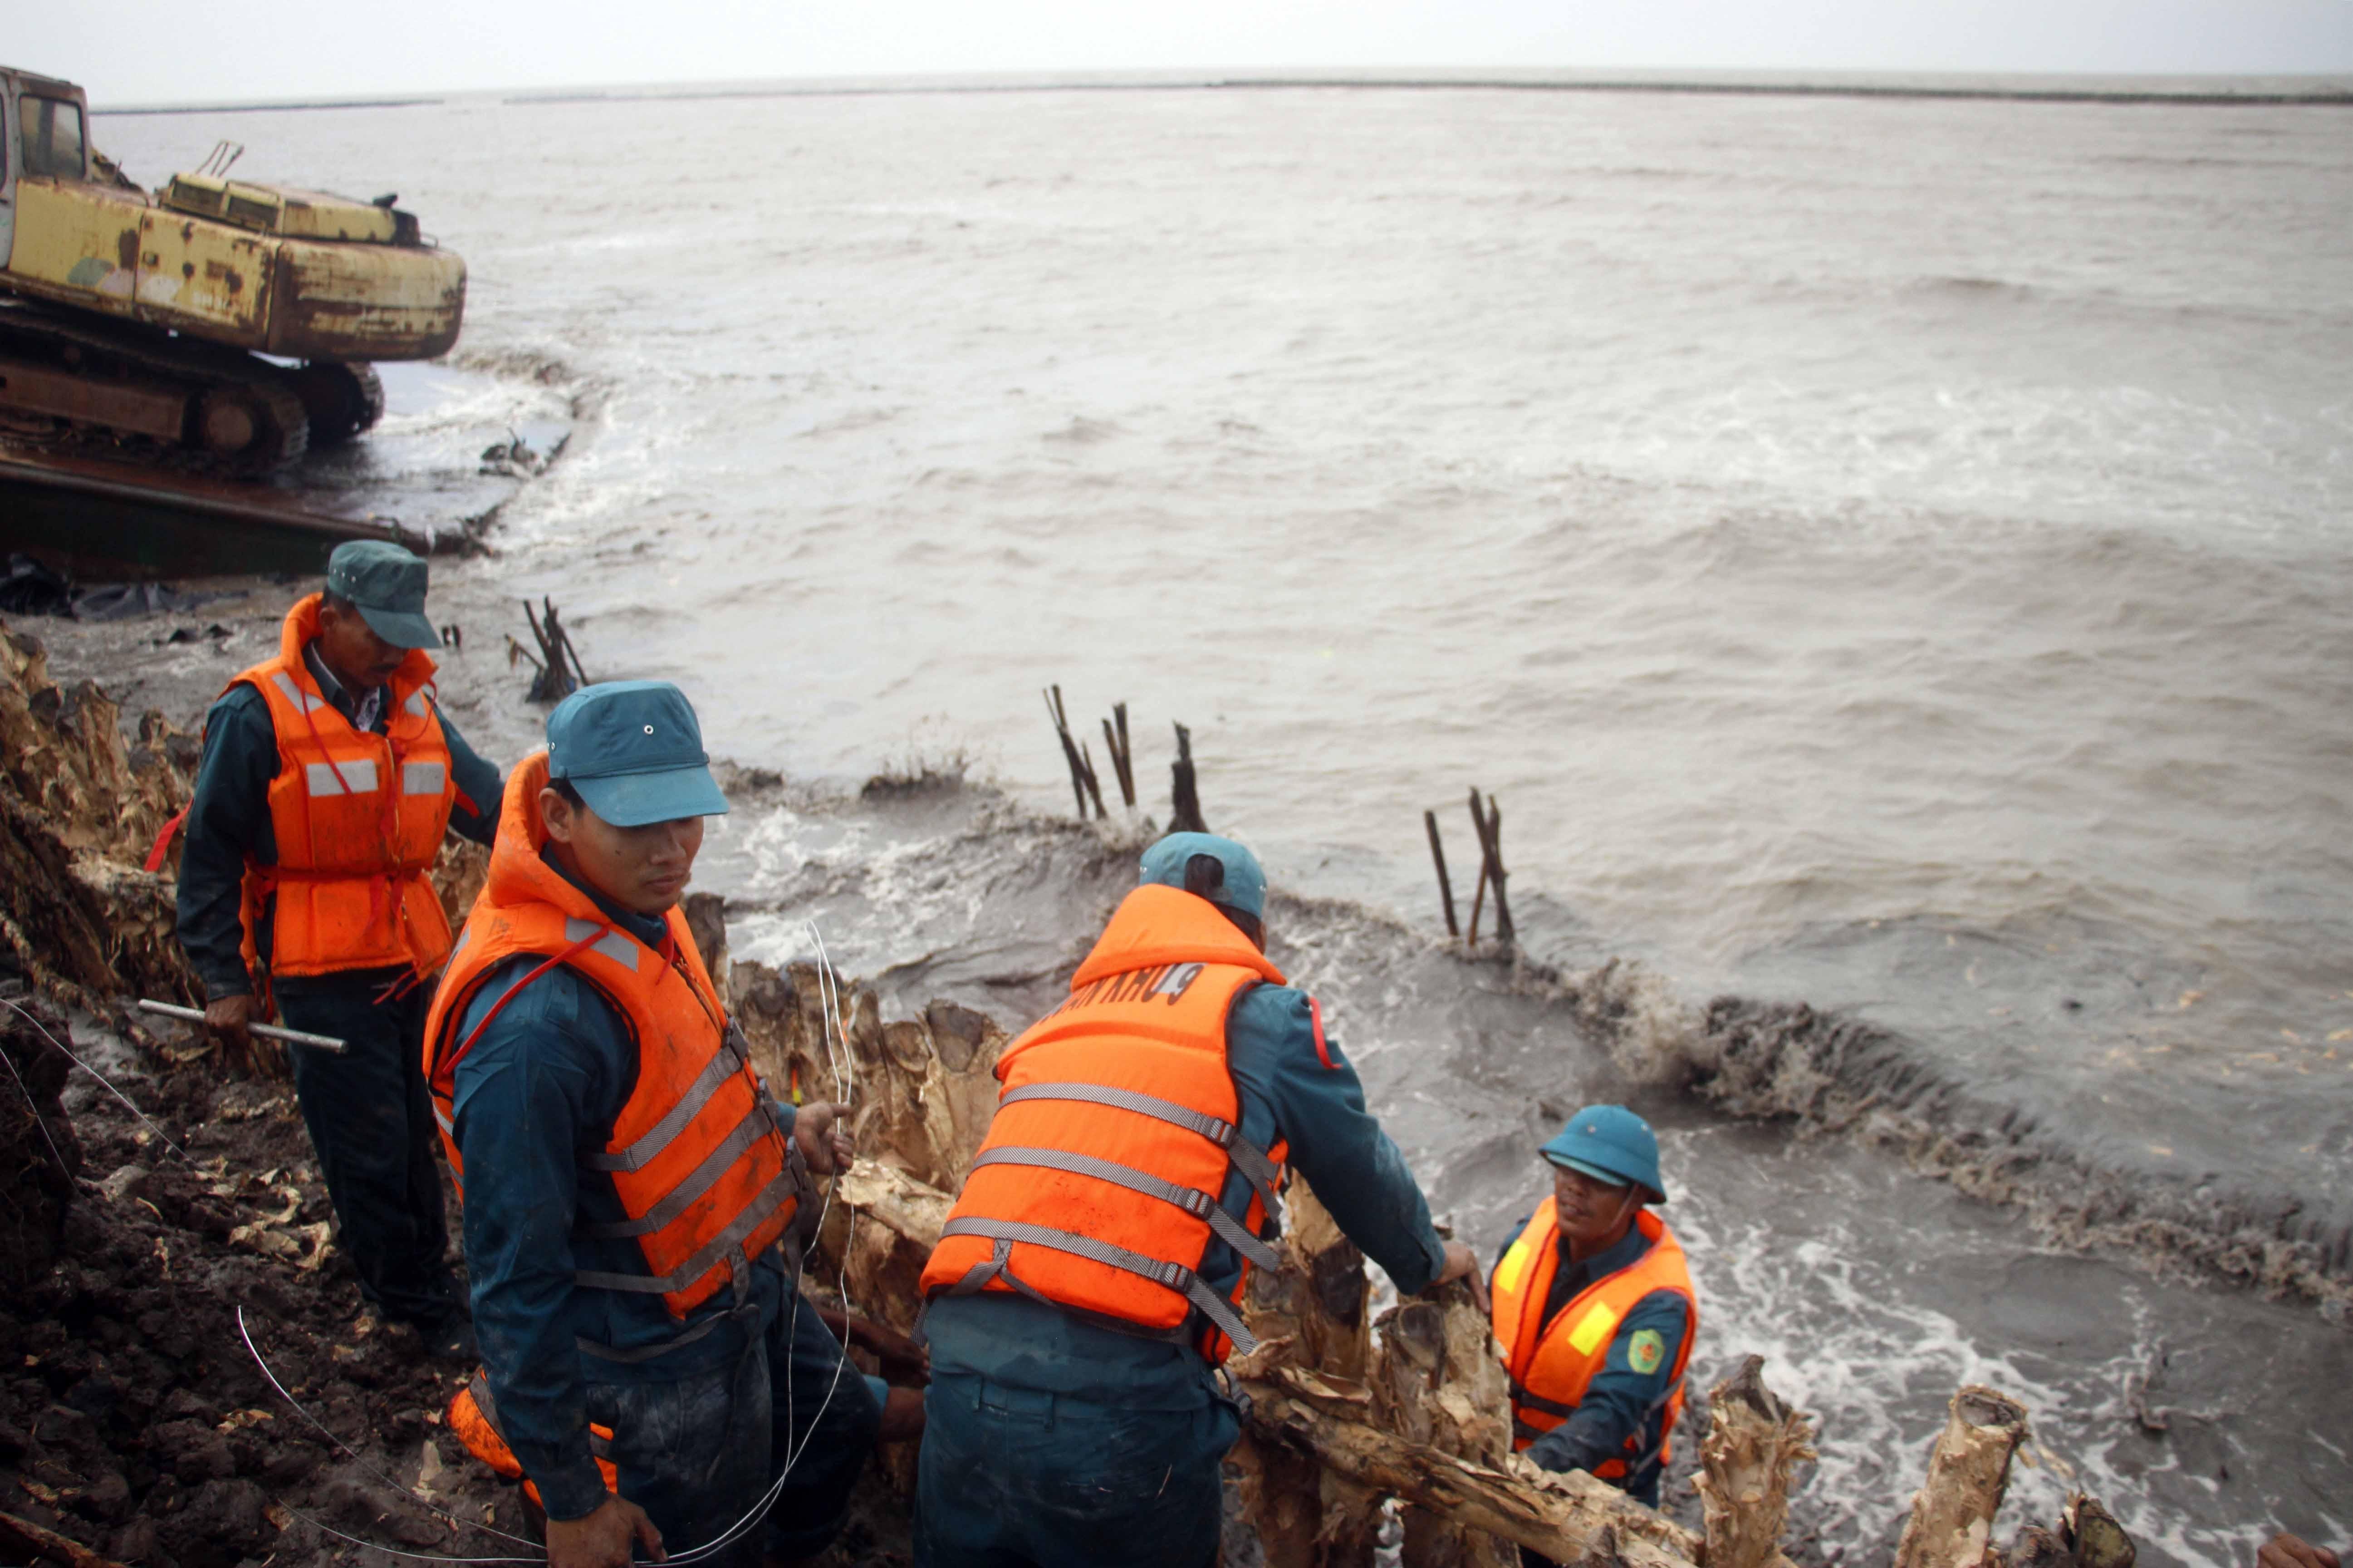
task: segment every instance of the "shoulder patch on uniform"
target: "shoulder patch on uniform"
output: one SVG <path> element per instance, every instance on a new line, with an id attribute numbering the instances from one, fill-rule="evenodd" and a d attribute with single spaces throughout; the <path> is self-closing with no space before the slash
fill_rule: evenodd
<path id="1" fill-rule="evenodd" d="M 1334 1059 L 1330 1050 L 1321 1014 L 1320 1002 L 1311 996 L 1308 1000 L 1314 1042 L 1319 1058 L 1325 1068 L 1336 1070 L 1338 1065 Z"/>
<path id="2" fill-rule="evenodd" d="M 1632 1335 L 1629 1349 L 1629 1364 L 1635 1373 L 1647 1374 L 1657 1371 L 1663 1361 L 1664 1350 L 1662 1336 L 1657 1330 L 1643 1329 Z"/>

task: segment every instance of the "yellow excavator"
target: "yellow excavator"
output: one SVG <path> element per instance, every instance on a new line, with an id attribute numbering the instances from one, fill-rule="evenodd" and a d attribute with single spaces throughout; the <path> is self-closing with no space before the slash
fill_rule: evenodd
<path id="1" fill-rule="evenodd" d="M 85 92 L 69 82 L 0 67 L 0 434 L 172 468 L 241 477 L 259 476 L 366 430 L 383 413 L 383 391 L 369 362 L 433 359 L 457 342 L 467 280 L 463 259 L 424 240 L 415 217 L 387 195 L 370 202 L 229 178 L 233 143 L 223 143 L 200 171 L 176 174 L 151 195 L 90 146 Z"/>

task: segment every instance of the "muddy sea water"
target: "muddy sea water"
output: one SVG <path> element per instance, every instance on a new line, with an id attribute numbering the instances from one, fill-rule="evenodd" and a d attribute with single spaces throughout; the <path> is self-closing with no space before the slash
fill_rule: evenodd
<path id="1" fill-rule="evenodd" d="M 1438 1201 L 1482 1247 L 1498 1244 L 1540 1189 L 1532 1142 L 1583 1097 L 1630 1096 L 1665 1125 L 1674 1205 L 1710 1312 L 1694 1377 L 1704 1387 L 1752 1349 L 1821 1421 L 1823 1462 L 1800 1512 L 1810 1552 L 1862 1561 L 1883 1552 L 1952 1387 L 1984 1380 L 2027 1399 L 2054 1465 L 2027 1473 L 2012 1514 L 2050 1513 L 2070 1466 L 2168 1563 L 2243 1561 L 2275 1523 L 2353 1542 L 2353 1346 L 2313 1302 L 2154 1274 L 2168 1249 L 2071 1251 L 2028 1213 L 1926 1181 L 1869 1140 L 1725 1117 L 1674 1089 L 1709 997 L 1796 1003 L 1879 1026 L 1891 1045 L 1853 1084 L 2002 1148 L 2158 1196 L 2171 1219 L 2288 1240 L 2341 1285 L 2353 1188 L 2353 109 L 1445 90 L 806 93 L 529 103 L 486 96 L 397 109 L 96 118 L 96 141 L 151 183 L 231 135 L 255 174 L 400 197 L 472 268 L 464 357 L 527 419 L 575 395 L 588 414 L 565 459 L 501 517 L 498 560 L 443 571 L 444 603 L 490 629 L 514 592 L 552 593 L 600 673 L 675 678 L 696 697 L 715 752 L 783 770 L 796 793 L 731 821 L 712 872 L 780 958 L 815 910 L 852 968 L 1015 1013 L 1039 1005 L 1116 891 L 1118 861 L 1049 819 L 1071 803 L 1039 691 L 1058 681 L 1111 789 L 1098 717 L 1128 703 L 1145 809 L 1165 819 L 1172 721 L 1191 726 L 1208 818 L 1259 847 L 1282 889 L 1282 955 L 1317 989 Z M 1573 977 L 1615 959 L 1645 1026 L 1603 1036 L 1560 998 L 1444 953 L 1420 813 L 1436 807 L 1467 905 L 1472 785 L 1501 802 L 1513 907 L 1527 952 Z M 848 788 L 882 766 L 961 762 L 998 786 L 918 805 L 858 804 Z M 528 712 L 477 721 L 519 747 Z"/>

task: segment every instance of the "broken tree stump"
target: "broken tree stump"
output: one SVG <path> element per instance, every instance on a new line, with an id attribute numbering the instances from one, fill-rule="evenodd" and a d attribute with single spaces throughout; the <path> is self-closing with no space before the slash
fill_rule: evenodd
<path id="1" fill-rule="evenodd" d="M 1695 1479 L 1704 1510 L 1705 1561 L 1709 1568 L 1759 1568 L 1778 1555 L 1796 1466 L 1815 1458 L 1810 1421 L 1763 1384 L 1763 1357 L 1750 1354 L 1735 1374 L 1710 1390 L 1710 1427 L 1701 1445 L 1703 1473 Z"/>
<path id="2" fill-rule="evenodd" d="M 1243 1305 L 1246 1321 L 1261 1343 L 1255 1354 L 1229 1363 L 1237 1378 L 1275 1364 L 1309 1367 L 1356 1385 L 1364 1383 L 1372 1356 L 1366 1279 L 1362 1253 L 1343 1234 L 1303 1179 L 1294 1174 L 1285 1203 L 1284 1267 L 1253 1272 Z M 1288 1446 L 1260 1444 L 1246 1430 L 1229 1458 L 1241 1501 L 1241 1517 L 1261 1539 L 1267 1568 L 1367 1568 L 1373 1560 L 1379 1518 L 1379 1497 Z"/>
<path id="3" fill-rule="evenodd" d="M 1382 1317 L 1373 1391 L 1377 1424 L 1409 1440 L 1491 1467 L 1503 1467 L 1511 1450 L 1509 1382 L 1494 1344 L 1487 1315 L 1480 1310 L 1464 1285 L 1447 1285 L 1433 1297 L 1408 1299 Z M 1403 1510 L 1402 1568 L 1518 1568 L 1518 1549 L 1499 1537 L 1449 1521 L 1418 1507 Z"/>
<path id="4" fill-rule="evenodd" d="M 2027 1414 L 2019 1402 L 1983 1385 L 1966 1385 L 1952 1397 L 1947 1423 L 1931 1453 L 1926 1479 L 1915 1498 L 1896 1550 L 1894 1568 L 1977 1568 L 1986 1556 L 1994 1520 L 2005 1493 L 2012 1456 L 2027 1434 Z"/>

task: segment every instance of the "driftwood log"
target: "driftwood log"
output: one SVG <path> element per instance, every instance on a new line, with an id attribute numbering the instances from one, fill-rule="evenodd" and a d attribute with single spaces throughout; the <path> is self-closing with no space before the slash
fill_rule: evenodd
<path id="1" fill-rule="evenodd" d="M 2027 1434 L 2027 1413 L 2017 1401 L 1982 1385 L 1966 1385 L 1952 1397 L 1947 1422 L 1931 1453 L 1926 1479 L 1916 1495 L 1896 1550 L 1895 1568 L 1976 1568 L 1986 1557 L 1994 1521 L 2005 1492 L 2012 1457 Z"/>
<path id="2" fill-rule="evenodd" d="M 1814 1459 L 1811 1423 L 1763 1384 L 1763 1357 L 1750 1354 L 1733 1376 L 1715 1385 L 1709 1395 L 1710 1427 L 1701 1445 L 1703 1471 L 1696 1482 L 1704 1507 L 1706 1568 L 1757 1568 L 1775 1559 L 1788 1511 L 1788 1493 L 1798 1464 Z"/>

